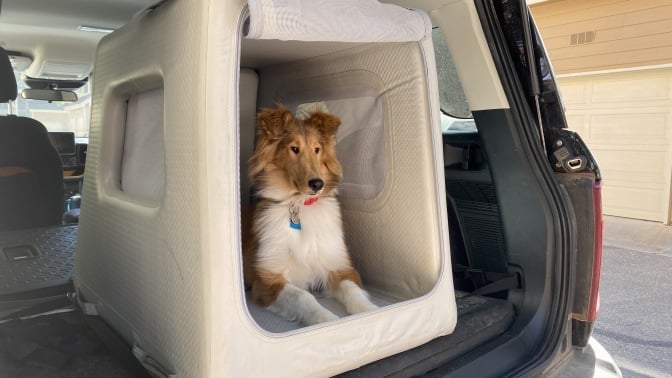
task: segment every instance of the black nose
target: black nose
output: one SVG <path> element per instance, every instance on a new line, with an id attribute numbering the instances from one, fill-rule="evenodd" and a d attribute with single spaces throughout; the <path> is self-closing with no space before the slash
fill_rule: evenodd
<path id="1" fill-rule="evenodd" d="M 319 191 L 324 185 L 324 184 L 323 180 L 318 178 L 319 179 L 310 179 L 308 183 L 309 187 L 315 192 Z"/>

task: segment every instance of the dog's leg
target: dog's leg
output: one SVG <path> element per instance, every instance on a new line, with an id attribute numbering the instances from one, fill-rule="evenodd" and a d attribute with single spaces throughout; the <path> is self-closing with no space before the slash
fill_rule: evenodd
<path id="1" fill-rule="evenodd" d="M 264 275 L 256 280 L 253 286 L 253 297 L 260 305 L 290 321 L 296 321 L 306 325 L 312 325 L 334 320 L 340 318 L 320 305 L 311 293 L 287 282 L 282 275 L 269 273 Z"/>
<path id="2" fill-rule="evenodd" d="M 312 325 L 339 319 L 339 317 L 320 305 L 312 294 L 291 284 L 286 284 L 279 293 L 275 301 L 267 308 L 271 311 L 291 321 L 297 321 L 305 325 Z"/>
<path id="3" fill-rule="evenodd" d="M 334 272 L 330 272 L 329 279 L 330 289 L 334 297 L 345 306 L 346 310 L 349 314 L 354 314 L 379 308 L 370 301 L 368 293 L 362 287 L 361 279 L 358 273 L 353 267 L 347 270 Z"/>

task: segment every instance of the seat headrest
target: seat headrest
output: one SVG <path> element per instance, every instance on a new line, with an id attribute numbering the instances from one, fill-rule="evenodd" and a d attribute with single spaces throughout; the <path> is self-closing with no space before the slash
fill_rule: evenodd
<path id="1" fill-rule="evenodd" d="M 4 48 L 0 47 L 0 103 L 4 103 L 15 100 L 17 95 L 17 85 L 10 59 Z"/>

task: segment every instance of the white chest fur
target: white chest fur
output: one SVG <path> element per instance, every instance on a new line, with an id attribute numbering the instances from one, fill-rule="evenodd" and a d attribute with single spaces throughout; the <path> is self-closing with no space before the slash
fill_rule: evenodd
<path id="1" fill-rule="evenodd" d="M 259 241 L 259 249 L 257 253 L 257 267 L 281 274 L 291 283 L 301 288 L 306 288 L 319 285 L 326 282 L 329 272 L 344 269 L 349 266 L 349 261 L 343 235 L 341 217 L 338 201 L 334 198 L 325 197 L 310 205 L 298 204 L 298 216 L 301 226 L 301 230 L 290 227 L 290 202 L 274 204 L 260 212 L 257 217 L 255 227 Z"/>

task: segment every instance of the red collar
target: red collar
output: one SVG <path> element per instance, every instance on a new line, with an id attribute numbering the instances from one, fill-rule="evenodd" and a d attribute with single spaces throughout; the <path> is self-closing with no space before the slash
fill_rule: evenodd
<path id="1" fill-rule="evenodd" d="M 317 197 L 310 197 L 306 199 L 305 200 L 303 204 L 307 206 L 310 205 L 314 204 L 318 199 L 319 197 L 315 196 Z"/>

